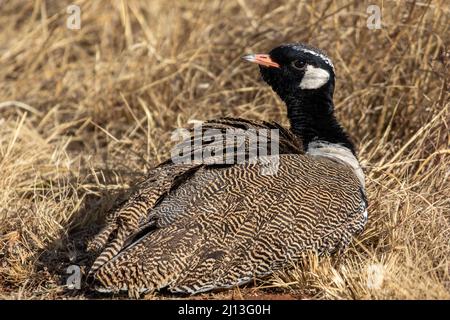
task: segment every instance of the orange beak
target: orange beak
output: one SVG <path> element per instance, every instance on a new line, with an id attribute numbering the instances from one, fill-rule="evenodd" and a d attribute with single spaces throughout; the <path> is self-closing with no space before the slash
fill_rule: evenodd
<path id="1" fill-rule="evenodd" d="M 267 54 L 251 54 L 241 57 L 245 60 L 254 63 L 264 66 L 268 67 L 272 67 L 279 68 L 280 66 L 279 64 L 272 60 L 270 56 Z"/>

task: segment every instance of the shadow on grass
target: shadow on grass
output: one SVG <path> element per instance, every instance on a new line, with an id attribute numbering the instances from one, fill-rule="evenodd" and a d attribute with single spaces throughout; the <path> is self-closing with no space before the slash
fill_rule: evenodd
<path id="1" fill-rule="evenodd" d="M 59 238 L 48 244 L 44 249 L 37 253 L 36 270 L 38 273 L 43 272 L 48 273 L 52 279 L 57 279 L 55 284 L 58 289 L 64 288 L 62 292 L 58 290 L 55 298 L 86 298 L 90 299 L 111 298 L 112 295 L 98 293 L 92 290 L 86 281 L 86 276 L 90 267 L 98 253 L 87 251 L 87 243 L 97 234 L 104 224 L 104 220 L 108 212 L 116 209 L 124 202 L 135 189 L 135 185 L 144 178 L 142 172 L 128 171 L 124 170 L 122 171 L 100 168 L 103 174 L 105 180 L 104 185 L 114 184 L 117 175 L 123 176 L 132 181 L 132 187 L 119 190 L 107 190 L 109 189 L 98 190 L 97 194 L 85 194 L 79 210 L 74 214 L 69 222 L 61 227 L 67 231 Z M 71 279 L 75 281 L 74 283 L 79 284 L 78 288 L 71 289 L 67 286 Z M 77 184 L 77 177 L 73 177 L 69 181 L 69 183 Z M 120 297 L 128 297 L 125 295 L 120 295 Z"/>

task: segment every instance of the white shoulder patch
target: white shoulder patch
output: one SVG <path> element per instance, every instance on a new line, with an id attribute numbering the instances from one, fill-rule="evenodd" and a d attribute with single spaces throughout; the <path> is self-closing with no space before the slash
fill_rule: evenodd
<path id="1" fill-rule="evenodd" d="M 337 144 L 330 143 L 322 141 L 314 141 L 309 143 L 307 150 L 307 154 L 314 156 L 321 156 L 331 158 L 337 160 L 350 166 L 359 180 L 364 190 L 365 187 L 365 179 L 364 174 L 358 161 L 351 151 L 351 150 L 341 145 Z"/>
<path id="2" fill-rule="evenodd" d="M 327 71 L 321 68 L 315 67 L 311 65 L 307 65 L 303 78 L 299 86 L 302 89 L 317 89 L 321 87 L 329 81 L 330 75 Z"/>

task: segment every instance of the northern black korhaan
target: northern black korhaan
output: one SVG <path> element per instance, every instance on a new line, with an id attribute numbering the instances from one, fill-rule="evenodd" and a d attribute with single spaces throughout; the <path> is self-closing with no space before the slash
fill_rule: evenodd
<path id="1" fill-rule="evenodd" d="M 133 296 L 163 288 L 174 292 L 197 293 L 219 288 L 229 288 L 272 273 L 297 261 L 307 252 L 332 253 L 348 245 L 352 238 L 362 231 L 367 220 L 367 206 L 364 183 L 364 176 L 356 156 L 354 146 L 335 118 L 333 99 L 335 72 L 332 62 L 322 51 L 304 44 L 289 44 L 277 47 L 268 54 L 254 54 L 243 56 L 245 60 L 259 64 L 262 77 L 286 104 L 291 127 L 287 129 L 275 123 L 232 118 L 224 118 L 205 122 L 202 128 L 215 128 L 225 135 L 225 129 L 278 129 L 279 165 L 276 174 L 261 174 L 261 163 L 248 163 L 217 165 L 212 162 L 175 163 L 170 159 L 151 170 L 132 196 L 116 210 L 108 214 L 105 226 L 88 247 L 100 253 L 93 264 L 89 276 L 98 291 L 126 291 Z"/>

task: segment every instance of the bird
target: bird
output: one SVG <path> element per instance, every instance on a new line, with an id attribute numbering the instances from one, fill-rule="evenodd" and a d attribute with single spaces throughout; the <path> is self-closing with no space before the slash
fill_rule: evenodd
<path id="1" fill-rule="evenodd" d="M 98 254 L 88 274 L 89 283 L 95 290 L 103 292 L 126 292 L 134 298 L 163 289 L 174 293 L 193 294 L 219 289 L 232 288 L 269 275 L 300 261 L 305 253 L 312 252 L 318 255 L 333 254 L 345 248 L 363 231 L 368 219 L 368 206 L 364 174 L 356 154 L 355 146 L 335 115 L 333 99 L 335 83 L 335 68 L 329 56 L 323 51 L 304 43 L 290 43 L 281 45 L 264 54 L 249 54 L 242 57 L 245 61 L 257 64 L 262 78 L 286 105 L 289 129 L 272 121 L 252 120 L 240 118 L 222 118 L 205 121 L 199 126 L 190 129 L 171 157 L 151 170 L 129 198 L 108 214 L 103 228 L 89 244 L 88 249 Z M 271 145 L 277 146 L 259 157 L 250 157 L 252 142 L 261 136 Z M 238 142 L 230 147 L 225 141 L 231 131 Z M 232 154 L 231 161 L 223 161 L 228 151 Z M 181 150 L 186 150 L 182 157 L 175 157 Z"/>

